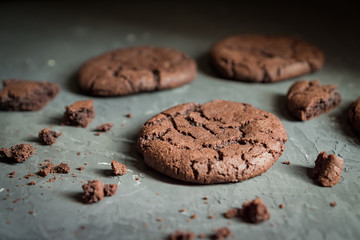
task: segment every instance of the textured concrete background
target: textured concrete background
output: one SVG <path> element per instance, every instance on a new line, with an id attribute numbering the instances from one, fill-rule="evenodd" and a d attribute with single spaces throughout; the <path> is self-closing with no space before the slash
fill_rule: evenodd
<path id="1" fill-rule="evenodd" d="M 96 3 L 32 2 L 5 1 L 0 4 L 0 79 L 20 78 L 56 82 L 63 88 L 58 97 L 42 110 L 37 112 L 0 112 L 0 147 L 8 147 L 23 142 L 37 144 L 37 134 L 40 129 L 55 124 L 52 128 L 64 133 L 52 147 L 37 145 L 36 154 L 22 164 L 9 164 L 3 158 L 0 162 L 0 239 L 163 239 L 175 229 L 191 230 L 197 233 L 211 233 L 213 228 L 228 226 L 234 233 L 234 239 L 360 239 L 360 137 L 355 135 L 347 123 L 346 114 L 350 103 L 360 96 L 359 31 L 350 7 L 343 9 L 333 6 L 331 11 L 306 5 L 278 7 L 270 5 L 234 5 L 229 2 L 198 4 L 187 2 L 177 5 L 170 3 L 114 3 L 101 1 Z M 265 175 L 240 183 L 203 186 L 186 184 L 172 180 L 145 167 L 142 160 L 135 152 L 135 140 L 142 124 L 154 114 L 180 103 L 195 101 L 202 103 L 216 98 L 249 103 L 275 114 L 283 121 L 289 138 L 283 155 Z M 112 98 L 94 98 L 96 117 L 87 129 L 59 126 L 65 107 L 77 100 L 90 98 L 78 92 L 75 82 L 75 74 L 80 65 L 89 58 L 111 49 L 143 44 L 173 47 L 183 51 L 198 62 L 198 76 L 193 83 L 173 90 Z M 213 42 L 232 33 L 276 33 L 300 36 L 318 45 L 326 53 L 327 61 L 322 71 L 299 78 L 275 84 L 250 84 L 220 79 L 210 70 L 206 53 Z M 298 79 L 318 79 L 323 83 L 338 84 L 343 100 L 340 106 L 329 113 L 307 122 L 296 122 L 285 109 L 285 96 L 289 87 Z M 309 177 L 317 154 L 325 149 L 346 159 L 342 180 L 333 188 L 318 187 Z M 257 196 L 261 197 L 270 209 L 271 220 L 259 225 L 249 225 L 238 220 L 227 220 L 221 215 L 227 210 Z M 84 205 L 80 200 L 82 180 L 100 179 L 106 183 L 119 183 L 118 193 L 96 204 Z M 35 173 L 46 158 L 50 158 L 53 163 L 68 162 L 78 178 L 66 175 L 52 183 L 33 177 L 38 183 L 34 186 L 25 185 L 32 180 L 18 179 L 29 173 Z M 127 165 L 129 172 L 122 177 L 112 177 L 109 171 L 112 158 Z M 115 126 L 107 133 L 95 137 L 94 128 L 104 122 L 113 122 Z M 81 174 L 74 169 L 88 162 Z M 197 214 L 197 220 L 187 221 L 191 214 Z M 15 170 L 15 178 L 11 179 L 6 175 Z M 130 112 L 134 116 L 131 120 L 124 116 Z M 335 209 L 328 205 L 333 201 L 337 202 Z M 290 161 L 292 165 L 282 165 L 281 161 Z M 8 200 L 2 200 L 10 188 Z M 208 205 L 202 198 L 209 195 Z M 278 209 L 281 203 L 285 204 L 285 209 Z M 184 214 L 177 211 L 183 208 L 187 209 Z M 206 218 L 213 213 L 214 219 Z M 155 221 L 160 216 L 163 222 Z"/>

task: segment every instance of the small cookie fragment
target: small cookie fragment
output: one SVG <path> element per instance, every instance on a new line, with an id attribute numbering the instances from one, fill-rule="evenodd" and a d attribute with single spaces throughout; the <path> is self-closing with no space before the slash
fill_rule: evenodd
<path id="1" fill-rule="evenodd" d="M 234 209 L 228 209 L 224 215 L 226 219 L 227 218 L 230 219 L 230 218 L 234 218 L 239 216 L 240 209 L 236 208 L 232 208 Z"/>
<path id="2" fill-rule="evenodd" d="M 331 202 L 330 205 L 332 207 L 336 207 L 337 205 L 338 204 L 334 201 L 335 202 Z"/>
<path id="3" fill-rule="evenodd" d="M 195 234 L 192 232 L 186 232 L 177 230 L 171 234 L 168 239 L 169 240 L 194 240 L 195 238 Z"/>
<path id="4" fill-rule="evenodd" d="M 133 116 L 131 113 L 128 113 L 126 116 L 126 117 L 131 119 Z"/>
<path id="5" fill-rule="evenodd" d="M 28 185 L 36 185 L 36 181 L 34 180 L 30 182 L 29 181 Z"/>
<path id="6" fill-rule="evenodd" d="M 14 178 L 15 176 L 16 171 L 13 171 L 8 174 L 9 178 Z"/>
<path id="7" fill-rule="evenodd" d="M 89 125 L 87 124 L 92 121 L 92 120 L 95 116 L 95 112 L 93 104 L 93 100 L 85 100 L 81 101 L 77 101 L 70 106 L 66 106 L 65 108 L 66 110 L 64 114 L 64 124 L 67 125 L 71 125 L 85 128 Z"/>
<path id="8" fill-rule="evenodd" d="M 83 195 L 82 197 L 85 203 L 95 203 L 103 199 L 104 195 L 104 183 L 99 180 L 95 180 L 91 181 L 89 180 L 87 184 L 83 184 L 82 186 L 83 190 Z"/>
<path id="9" fill-rule="evenodd" d="M 60 88 L 57 84 L 48 82 L 39 82 L 27 80 L 12 79 L 8 79 L 3 81 L 3 87 L 0 93 L 0 108 L 9 111 L 36 111 L 41 109 L 47 105 L 58 93 L 60 90 Z"/>
<path id="10" fill-rule="evenodd" d="M 38 134 L 39 137 L 44 144 L 50 145 L 54 143 L 56 143 L 56 138 L 57 138 L 62 134 L 60 133 L 56 133 L 56 132 L 49 129 L 49 128 L 45 128 L 41 130 L 40 130 Z"/>
<path id="11" fill-rule="evenodd" d="M 242 208 L 240 211 L 240 215 L 243 220 L 250 223 L 255 223 L 255 224 L 266 221 L 266 220 L 270 219 L 270 214 L 266 206 L 261 199 L 257 197 L 256 199 L 247 202 L 242 204 Z"/>
<path id="12" fill-rule="evenodd" d="M 48 175 L 49 173 L 53 173 L 54 171 L 55 165 L 52 163 L 47 163 L 43 168 L 39 170 L 38 175 L 44 177 Z"/>
<path id="13" fill-rule="evenodd" d="M 327 187 L 331 187 L 335 185 L 339 182 L 341 178 L 341 174 L 343 169 L 344 161 L 342 158 L 338 157 L 333 154 L 327 155 L 326 151 L 324 151 L 319 154 L 315 162 L 315 165 L 313 173 L 314 177 L 320 185 Z"/>
<path id="14" fill-rule="evenodd" d="M 289 165 L 290 165 L 290 161 L 283 161 L 282 164 Z"/>
<path id="15" fill-rule="evenodd" d="M 104 189 L 104 196 L 112 196 L 116 194 L 117 188 L 118 187 L 117 184 L 105 184 Z"/>
<path id="16" fill-rule="evenodd" d="M 103 124 L 97 127 L 96 130 L 100 132 L 106 132 L 111 131 L 109 130 L 113 127 L 113 123 L 107 123 Z"/>
<path id="17" fill-rule="evenodd" d="M 288 108 L 292 115 L 298 119 L 304 121 L 309 120 L 329 111 L 339 105 L 341 101 L 341 96 L 337 89 L 337 85 L 322 85 L 318 80 L 314 80 L 310 81 L 303 80 L 299 81 L 292 85 L 288 92 L 287 97 L 287 102 Z"/>
<path id="18" fill-rule="evenodd" d="M 55 168 L 55 172 L 58 173 L 62 173 L 66 174 L 70 172 L 71 170 L 70 165 L 69 167 L 68 163 L 63 162 L 61 163 L 57 166 Z"/>
<path id="19" fill-rule="evenodd" d="M 124 175 L 127 171 L 127 169 L 125 165 L 120 163 L 113 160 L 111 163 L 111 166 L 113 171 L 115 175 Z"/>
<path id="20" fill-rule="evenodd" d="M 356 131 L 360 133 L 360 96 L 358 99 L 351 104 L 348 115 L 350 124 L 351 124 Z"/>
<path id="21" fill-rule="evenodd" d="M 10 148 L 1 148 L 0 151 L 0 156 L 4 156 L 8 158 L 8 159 L 15 160 L 15 161 L 20 163 L 27 160 L 34 152 L 35 148 L 30 144 L 20 144 L 13 146 Z"/>
<path id="22" fill-rule="evenodd" d="M 232 233 L 232 232 L 229 228 L 225 227 L 222 228 L 218 229 L 217 229 L 214 234 L 213 239 L 218 240 L 223 240 L 230 236 Z"/>

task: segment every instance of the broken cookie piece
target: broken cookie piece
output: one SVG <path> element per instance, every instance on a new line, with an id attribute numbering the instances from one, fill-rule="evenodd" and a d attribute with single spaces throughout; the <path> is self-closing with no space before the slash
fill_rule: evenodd
<path id="1" fill-rule="evenodd" d="M 61 163 L 57 166 L 55 168 L 55 172 L 58 173 L 62 173 L 66 174 L 70 172 L 71 170 L 70 165 L 69 167 L 68 163 L 65 163 L 63 162 Z"/>
<path id="2" fill-rule="evenodd" d="M 113 126 L 113 124 L 111 123 L 107 123 L 103 124 L 97 127 L 96 130 L 97 131 L 102 132 L 106 132 L 110 131 L 110 130 Z"/>
<path id="3" fill-rule="evenodd" d="M 85 100 L 81 101 L 78 101 L 74 103 L 70 106 L 65 106 L 66 110 L 64 114 L 64 124 L 67 125 L 71 125 L 85 128 L 89 125 L 87 124 L 92 121 L 92 120 L 95 116 L 95 112 L 93 104 L 93 100 Z"/>
<path id="4" fill-rule="evenodd" d="M 225 214 L 224 213 L 225 218 L 230 218 L 228 219 L 233 218 L 240 216 L 239 215 L 240 209 L 236 208 L 232 208 L 234 209 L 228 209 Z"/>
<path id="5" fill-rule="evenodd" d="M 348 115 L 349 117 L 349 121 L 350 123 L 357 132 L 360 133 L 360 98 L 359 98 L 351 104 Z"/>
<path id="6" fill-rule="evenodd" d="M 104 195 L 104 183 L 99 180 L 94 180 L 92 181 L 88 181 L 88 183 L 87 184 L 83 184 L 82 189 L 83 187 L 83 195 L 82 197 L 85 203 L 95 203 L 103 199 Z"/>
<path id="7" fill-rule="evenodd" d="M 106 197 L 115 195 L 117 190 L 117 186 L 118 188 L 117 184 L 105 184 L 104 189 L 104 194 Z"/>
<path id="8" fill-rule="evenodd" d="M 54 143 L 56 143 L 56 138 L 57 138 L 62 134 L 60 133 L 56 133 L 56 132 L 51 130 L 47 128 L 43 128 L 45 129 L 40 130 L 38 134 L 39 137 L 41 141 L 45 144 L 50 145 Z"/>
<path id="9" fill-rule="evenodd" d="M 287 95 L 287 102 L 288 108 L 292 115 L 298 119 L 304 121 L 309 120 L 329 111 L 339 105 L 341 101 L 341 96 L 337 89 L 337 85 L 321 85 L 320 81 L 314 80 L 310 81 L 302 80 L 304 81 L 299 81 L 292 85 Z"/>
<path id="10" fill-rule="evenodd" d="M 127 171 L 127 169 L 125 165 L 120 163 L 113 160 L 111 164 L 112 169 L 115 175 L 124 175 Z"/>
<path id="11" fill-rule="evenodd" d="M 333 154 L 327 155 L 326 151 L 324 151 L 319 154 L 315 162 L 314 172 L 313 172 L 315 180 L 321 185 L 327 187 L 331 187 L 335 185 L 340 181 L 341 177 L 342 169 L 343 169 L 344 161 L 342 158 L 338 157 Z"/>
<path id="12" fill-rule="evenodd" d="M 240 211 L 240 215 L 243 220 L 250 223 L 254 223 L 256 224 L 267 220 L 270 219 L 270 215 L 268 210 L 266 206 L 260 198 L 255 199 L 242 204 L 242 208 Z"/>
<path id="13" fill-rule="evenodd" d="M 1 148 L 0 151 L 0 155 L 3 156 L 7 157 L 9 159 L 14 160 L 19 163 L 25 161 L 34 153 L 35 149 L 31 144 L 19 144 L 14 146 L 13 146 L 10 148 Z"/>
<path id="14" fill-rule="evenodd" d="M 169 240 L 194 240 L 195 238 L 195 234 L 192 232 L 186 232 L 177 230 L 171 234 L 168 239 Z"/>
<path id="15" fill-rule="evenodd" d="M 3 87 L 0 93 L 0 108 L 9 111 L 36 111 L 41 109 L 47 105 L 58 93 L 60 90 L 60 88 L 57 84 L 48 82 L 39 82 L 27 80 L 12 79 L 8 79 L 3 81 Z"/>
<path id="16" fill-rule="evenodd" d="M 49 173 L 53 173 L 54 171 L 55 165 L 52 163 L 47 163 L 43 168 L 39 170 L 38 175 L 42 177 L 44 177 L 48 175 Z"/>
<path id="17" fill-rule="evenodd" d="M 223 240 L 229 237 L 232 233 L 230 229 L 226 227 L 222 227 L 224 228 L 217 229 L 214 234 L 213 239 L 218 240 Z"/>

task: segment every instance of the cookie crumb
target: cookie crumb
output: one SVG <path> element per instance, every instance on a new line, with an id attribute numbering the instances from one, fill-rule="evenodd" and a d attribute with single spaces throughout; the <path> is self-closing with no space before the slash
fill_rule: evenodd
<path id="1" fill-rule="evenodd" d="M 112 196 L 116 194 L 117 188 L 118 186 L 115 184 L 105 184 L 104 189 L 104 196 Z"/>
<path id="2" fill-rule="evenodd" d="M 113 160 L 111 163 L 111 166 L 114 174 L 116 175 L 120 175 L 120 176 L 124 175 L 127 171 L 127 169 L 125 165 L 120 163 Z"/>
<path id="3" fill-rule="evenodd" d="M 194 214 L 189 217 L 192 219 L 196 219 L 198 217 L 196 216 L 198 215 Z"/>
<path id="4" fill-rule="evenodd" d="M 96 130 L 100 132 L 106 132 L 110 131 L 110 129 L 114 126 L 113 123 L 107 123 L 103 124 L 97 127 Z"/>
<path id="5" fill-rule="evenodd" d="M 36 185 L 36 181 L 32 180 L 34 181 L 29 182 L 28 185 Z"/>
<path id="6" fill-rule="evenodd" d="M 203 200 L 208 200 L 209 198 L 209 196 L 205 196 L 204 198 L 203 196 Z"/>
<path id="7" fill-rule="evenodd" d="M 334 201 L 335 202 L 331 202 L 330 205 L 332 207 L 336 207 L 337 205 L 338 204 Z"/>
<path id="8" fill-rule="evenodd" d="M 13 171 L 8 174 L 9 178 L 14 178 L 15 176 L 16 171 Z"/>
<path id="9" fill-rule="evenodd" d="M 156 221 L 161 222 L 164 220 L 160 217 L 159 216 L 156 220 Z"/>
<path id="10" fill-rule="evenodd" d="M 290 165 L 290 161 L 283 161 L 282 164 L 289 165 Z"/>
<path id="11" fill-rule="evenodd" d="M 44 177 L 46 176 L 50 173 L 54 173 L 54 171 L 55 165 L 52 163 L 47 163 L 43 168 L 39 170 L 38 174 L 39 176 Z"/>
<path id="12" fill-rule="evenodd" d="M 77 155 L 80 156 L 81 154 L 81 152 L 77 152 Z"/>
<path id="13" fill-rule="evenodd" d="M 185 212 L 187 210 L 183 209 L 180 209 L 179 212 Z"/>
<path id="14" fill-rule="evenodd" d="M 270 219 L 270 215 L 268 210 L 266 206 L 260 198 L 255 199 L 242 204 L 242 208 L 240 211 L 240 215 L 244 221 L 251 223 L 259 223 L 267 220 Z"/>
<path id="15" fill-rule="evenodd" d="M 194 240 L 195 238 L 195 234 L 192 232 L 186 232 L 177 230 L 171 234 L 168 239 L 169 240 Z"/>
<path id="16" fill-rule="evenodd" d="M 208 236 L 204 233 L 200 233 L 200 235 L 199 233 L 197 237 L 201 239 L 205 238 Z"/>
<path id="17" fill-rule="evenodd" d="M 77 168 L 78 171 L 82 171 L 84 168 L 85 167 L 81 166 Z"/>
<path id="18" fill-rule="evenodd" d="M 94 180 L 90 181 L 90 179 L 87 184 L 83 184 L 82 186 L 83 190 L 83 195 L 82 197 L 85 203 L 89 204 L 91 203 L 95 203 L 102 200 L 104 196 L 104 183 L 99 180 Z"/>
<path id="19" fill-rule="evenodd" d="M 214 219 L 216 217 L 213 215 L 209 215 L 208 218 L 210 219 Z"/>
<path id="20" fill-rule="evenodd" d="M 32 210 L 28 212 L 30 213 L 28 214 L 33 215 L 34 213 L 34 211 Z"/>
<path id="21" fill-rule="evenodd" d="M 0 151 L 0 156 L 4 156 L 9 159 L 17 162 L 20 163 L 25 161 L 34 153 L 35 149 L 31 144 L 17 144 L 19 145 L 15 145 L 8 149 L 9 148 L 1 148 Z"/>
<path id="22" fill-rule="evenodd" d="M 223 240 L 230 236 L 232 233 L 230 229 L 226 227 L 225 227 L 215 230 L 215 232 L 213 236 L 213 239 L 218 240 Z"/>
<path id="23" fill-rule="evenodd" d="M 133 116 L 131 113 L 128 113 L 126 116 L 126 117 L 131 119 Z"/>
<path id="24" fill-rule="evenodd" d="M 285 207 L 285 205 L 284 204 L 280 204 L 279 207 L 280 209 L 284 209 Z"/>
<path id="25" fill-rule="evenodd" d="M 43 143 L 49 145 L 56 143 L 56 138 L 57 138 L 63 133 L 58 133 L 49 129 L 50 128 L 45 128 L 41 130 L 40 130 L 38 134 L 38 136 Z"/>
<path id="26" fill-rule="evenodd" d="M 313 172 L 314 177 L 320 185 L 327 187 L 331 187 L 335 185 L 340 181 L 344 163 L 343 159 L 332 154 L 327 155 L 326 151 L 319 153 L 315 162 L 315 166 Z"/>
<path id="27" fill-rule="evenodd" d="M 93 100 L 85 100 L 81 101 L 78 101 L 74 102 L 71 106 L 66 106 L 65 108 L 66 110 L 64 114 L 64 123 L 65 125 L 69 125 L 86 128 L 95 116 L 95 112 L 93 104 Z"/>
<path id="28" fill-rule="evenodd" d="M 49 179 L 48 182 L 50 182 L 50 183 L 56 180 L 57 179 L 55 175 L 54 177 Z M 51 188 L 51 186 L 47 187 L 50 188 Z"/>
<path id="29" fill-rule="evenodd" d="M 234 209 L 228 209 L 224 215 L 226 219 L 227 218 L 230 219 L 230 218 L 234 218 L 239 216 L 240 209 L 236 208 L 232 208 Z"/>
<path id="30" fill-rule="evenodd" d="M 61 163 L 57 166 L 56 167 L 55 169 L 56 173 L 60 173 L 67 174 L 71 171 L 71 169 L 68 164 L 68 163 L 63 162 Z"/>
<path id="31" fill-rule="evenodd" d="M 35 175 L 32 173 L 30 173 L 26 175 L 25 174 L 24 178 L 28 179 L 33 176 Z"/>

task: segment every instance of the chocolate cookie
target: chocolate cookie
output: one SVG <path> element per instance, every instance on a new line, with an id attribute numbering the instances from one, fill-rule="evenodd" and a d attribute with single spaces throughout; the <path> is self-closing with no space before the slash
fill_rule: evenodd
<path id="1" fill-rule="evenodd" d="M 356 101 L 351 104 L 349 111 L 349 120 L 350 124 L 354 127 L 354 129 L 360 133 L 360 99 L 359 97 Z"/>
<path id="2" fill-rule="evenodd" d="M 314 173 L 313 171 L 314 177 L 320 185 L 327 187 L 331 187 L 335 185 L 340 181 L 341 177 L 342 169 L 343 169 L 344 161 L 342 158 L 338 157 L 333 154 L 327 155 L 328 154 L 324 151 L 319 154 L 315 162 Z"/>
<path id="3" fill-rule="evenodd" d="M 93 104 L 93 100 L 85 100 L 81 101 L 77 101 L 70 106 L 66 106 L 65 108 L 66 110 L 64 114 L 64 124 L 67 125 L 71 125 L 85 128 L 89 125 L 87 124 L 92 121 L 92 120 L 95 116 L 95 112 Z"/>
<path id="4" fill-rule="evenodd" d="M 287 133 L 281 121 L 272 114 L 256 108 L 249 104 L 218 100 L 203 104 L 189 103 L 175 106 L 153 117 L 144 124 L 138 138 L 138 151 L 142 154 L 146 164 L 156 170 L 171 177 L 184 181 L 204 184 L 232 182 L 239 182 L 260 175 L 269 169 L 272 165 L 281 155 L 284 150 L 287 139 Z"/>
<path id="5" fill-rule="evenodd" d="M 276 82 L 306 74 L 321 69 L 324 63 L 324 55 L 317 47 L 301 39 L 287 36 L 261 35 L 236 35 L 221 40 L 212 46 L 210 54 L 212 63 L 216 70 L 225 78 L 250 82 Z"/>
<path id="6" fill-rule="evenodd" d="M 304 81 L 299 81 L 292 85 L 287 95 L 287 102 L 288 108 L 292 115 L 298 119 L 304 121 L 309 120 L 320 115 L 329 111 L 339 105 L 341 101 L 341 96 L 337 89 L 337 85 L 321 85 L 319 81 L 315 80 L 310 81 L 302 80 Z"/>
<path id="7" fill-rule="evenodd" d="M 115 50 L 94 58 L 85 63 L 80 69 L 78 81 L 80 88 L 85 92 L 92 95 L 103 96 L 115 96 L 173 88 L 186 84 L 194 80 L 196 73 L 196 65 L 194 61 L 185 54 L 174 49 L 162 47 L 140 46 Z"/>
<path id="8" fill-rule="evenodd" d="M 13 79 L 3 80 L 3 88 L 0 92 L 0 108 L 4 110 L 11 111 L 36 111 L 41 109 L 46 106 L 48 102 L 52 100 L 57 95 L 60 90 L 60 88 L 57 84 L 48 82 L 38 82 L 26 80 Z"/>

